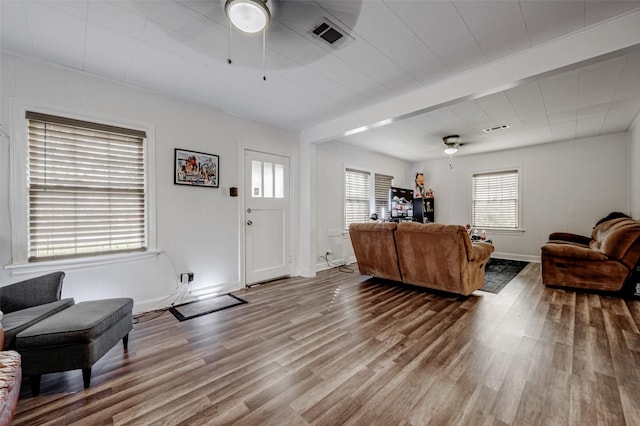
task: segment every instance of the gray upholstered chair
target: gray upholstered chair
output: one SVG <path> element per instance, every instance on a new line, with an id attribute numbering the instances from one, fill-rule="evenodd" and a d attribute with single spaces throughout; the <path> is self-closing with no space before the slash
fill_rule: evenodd
<path id="1" fill-rule="evenodd" d="M 41 375 L 77 369 L 82 369 L 84 387 L 88 388 L 90 384 L 92 366 L 118 342 L 122 340 L 125 353 L 128 346 L 128 335 L 133 327 L 132 311 L 133 298 L 115 298 L 80 302 L 54 315 L 43 320 L 16 335 L 16 349 L 21 354 L 23 374 L 29 377 L 33 396 L 39 395 Z"/>
<path id="2" fill-rule="evenodd" d="M 0 309 L 3 313 L 2 324 L 4 331 L 4 339 L 3 350 L 15 349 L 15 335 L 32 325 L 74 304 L 74 299 L 61 299 L 61 294 L 64 272 L 55 272 L 46 275 L 26 280 L 6 286 L 0 288 Z"/>

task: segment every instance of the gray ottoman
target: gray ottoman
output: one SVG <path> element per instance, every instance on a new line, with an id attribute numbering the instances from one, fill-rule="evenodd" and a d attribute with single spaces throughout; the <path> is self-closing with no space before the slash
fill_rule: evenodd
<path id="1" fill-rule="evenodd" d="M 134 301 L 129 298 L 117 298 L 92 301 L 80 302 L 37 323 L 16 335 L 16 350 L 21 354 L 23 374 L 29 377 L 33 395 L 39 395 L 41 374 L 82 369 L 85 389 L 90 386 L 91 371 L 92 365 L 115 345 L 121 338 L 126 351 L 128 343 L 128 334 L 133 328 L 132 310 Z"/>

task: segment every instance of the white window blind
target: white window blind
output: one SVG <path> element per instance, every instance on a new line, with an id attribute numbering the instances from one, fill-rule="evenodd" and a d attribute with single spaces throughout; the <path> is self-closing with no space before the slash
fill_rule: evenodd
<path id="1" fill-rule="evenodd" d="M 29 203 L 29 261 L 49 260 L 62 258 L 146 250 L 144 143 L 146 132 L 31 112 L 27 112 L 28 127 Z"/>
<path id="2" fill-rule="evenodd" d="M 519 205 L 518 170 L 501 171 L 501 172 L 473 174 L 473 181 L 472 221 L 474 227 L 508 228 L 515 229 L 519 226 L 518 220 L 519 216 Z"/>
<path id="3" fill-rule="evenodd" d="M 380 219 L 383 219 L 389 215 L 389 190 L 393 182 L 393 176 L 384 175 L 375 173 L 374 178 L 374 188 L 375 206 L 374 211 L 378 214 Z"/>
<path id="4" fill-rule="evenodd" d="M 370 173 L 368 172 L 351 169 L 345 169 L 345 230 L 348 230 L 351 223 L 360 223 L 369 221 L 370 211 Z"/>

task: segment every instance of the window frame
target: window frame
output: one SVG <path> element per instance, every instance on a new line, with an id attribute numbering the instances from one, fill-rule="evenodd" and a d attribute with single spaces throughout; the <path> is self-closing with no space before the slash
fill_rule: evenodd
<path id="1" fill-rule="evenodd" d="M 378 205 L 379 198 L 377 197 L 378 193 L 376 185 L 379 180 L 378 177 L 385 180 L 388 178 L 390 182 L 389 186 L 386 190 L 385 200 L 384 204 L 385 210 L 385 215 L 379 217 L 379 219 L 383 220 L 390 216 L 389 191 L 390 187 L 394 186 L 394 176 L 386 174 L 374 172 L 373 175 L 373 211 L 380 215 L 380 207 L 382 207 Z"/>
<path id="2" fill-rule="evenodd" d="M 355 167 L 349 167 L 345 166 L 343 173 L 343 183 L 342 187 L 343 191 L 343 228 L 344 232 L 349 232 L 349 223 L 366 223 L 366 221 L 362 222 L 352 222 L 348 223 L 347 218 L 347 207 L 348 203 L 347 198 L 347 172 L 351 171 L 356 172 L 367 175 L 368 187 L 368 204 L 369 216 L 371 213 L 371 198 L 372 194 L 371 181 L 371 171 L 365 170 Z"/>
<path id="3" fill-rule="evenodd" d="M 4 267 L 16 275 L 35 273 L 62 267 L 70 269 L 106 264 L 157 255 L 156 211 L 155 168 L 155 134 L 153 125 L 108 117 L 94 116 L 63 108 L 54 108 L 46 105 L 30 103 L 13 99 L 11 108 L 12 120 L 10 167 L 9 173 L 11 181 L 9 186 L 10 206 L 10 219 L 12 231 L 12 262 Z M 28 227 L 29 215 L 29 196 L 28 153 L 29 147 L 28 120 L 25 116 L 27 111 L 70 118 L 71 119 L 105 124 L 111 126 L 128 128 L 145 132 L 146 138 L 143 143 L 143 159 L 145 167 L 144 183 L 145 187 L 145 230 L 147 237 L 147 247 L 145 251 L 111 254 L 100 254 L 64 259 L 46 260 L 29 263 L 29 231 Z"/>
<path id="4" fill-rule="evenodd" d="M 356 223 L 367 223 L 369 220 L 369 216 L 374 212 L 380 214 L 377 210 L 375 188 L 376 176 L 391 177 L 391 186 L 394 186 L 395 177 L 390 174 L 356 166 L 344 165 L 342 176 L 342 193 L 343 211 L 342 209 L 343 217 L 343 232 L 348 234 L 348 228 L 346 216 L 347 199 L 346 198 L 346 171 L 351 170 L 368 174 L 369 180 L 369 213 L 366 221 Z M 389 216 L 389 206 L 387 206 L 386 214 Z"/>
<path id="5" fill-rule="evenodd" d="M 523 171 L 521 166 L 515 167 L 506 167 L 498 169 L 473 171 L 470 176 L 471 187 L 470 206 L 471 226 L 476 228 L 489 230 L 494 234 L 522 234 L 525 230 L 523 224 Z M 517 185 L 517 222 L 516 227 L 485 226 L 473 224 L 474 214 L 474 178 L 477 176 L 497 174 L 507 173 L 510 172 L 515 172 L 518 180 Z"/>

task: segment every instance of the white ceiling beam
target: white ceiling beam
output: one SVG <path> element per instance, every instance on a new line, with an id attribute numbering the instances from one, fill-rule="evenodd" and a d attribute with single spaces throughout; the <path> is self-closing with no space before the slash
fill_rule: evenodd
<path id="1" fill-rule="evenodd" d="M 472 70 L 356 111 L 341 117 L 305 129 L 300 132 L 300 140 L 304 143 L 320 143 L 385 125 L 435 109 L 465 99 L 476 98 L 508 89 L 535 77 L 571 67 L 622 50 L 640 47 L 640 11 L 635 11 L 584 29 Z"/>

